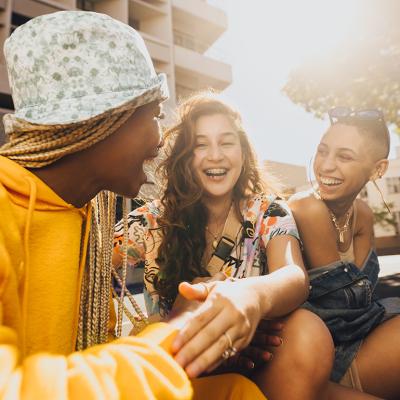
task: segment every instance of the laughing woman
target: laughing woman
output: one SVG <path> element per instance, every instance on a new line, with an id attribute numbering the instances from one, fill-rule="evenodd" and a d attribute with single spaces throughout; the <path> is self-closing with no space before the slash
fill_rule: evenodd
<path id="1" fill-rule="evenodd" d="M 400 399 L 400 384 L 398 379 L 400 372 L 400 316 L 394 316 L 400 312 L 400 299 L 375 300 L 374 289 L 378 279 L 379 265 L 374 249 L 373 236 L 373 214 L 368 205 L 356 197 L 369 180 L 374 182 L 383 176 L 388 166 L 389 134 L 382 113 L 377 109 L 356 111 L 345 108 L 337 108 L 330 111 L 331 126 L 321 139 L 314 159 L 314 171 L 318 189 L 295 195 L 289 202 L 298 226 L 304 246 L 304 254 L 310 277 L 310 295 L 305 307 L 322 317 L 329 328 L 335 342 L 335 361 L 331 379 L 386 399 Z"/>
<path id="2" fill-rule="evenodd" d="M 333 361 L 333 344 L 328 331 L 322 321 L 311 312 L 304 310 L 294 311 L 308 296 L 308 280 L 303 264 L 296 225 L 288 207 L 263 185 L 249 141 L 242 127 L 239 114 L 211 94 L 201 94 L 191 98 L 181 106 L 179 120 L 167 133 L 167 157 L 162 166 L 165 187 L 161 201 L 154 201 L 129 214 L 129 263 L 132 267 L 145 260 L 145 295 L 148 313 L 168 315 L 184 297 L 194 298 L 203 296 L 207 311 L 198 315 L 190 330 L 184 328 L 174 346 L 180 350 L 177 360 L 184 366 L 189 376 L 196 377 L 205 371 L 205 365 L 215 365 L 248 346 L 254 335 L 252 344 L 262 347 L 257 354 L 269 358 L 266 344 L 267 336 L 260 333 L 254 334 L 261 320 L 283 317 L 292 312 L 284 321 L 283 343 L 275 348 L 273 360 L 266 363 L 255 357 L 250 364 L 250 376 L 270 399 L 322 399 Z M 123 240 L 118 225 L 116 232 L 114 261 L 117 265 L 121 261 L 120 250 Z M 211 281 L 218 275 L 228 278 L 223 281 Z M 202 398 L 208 394 L 206 388 Z M 193 281 L 202 283 L 190 285 Z"/>

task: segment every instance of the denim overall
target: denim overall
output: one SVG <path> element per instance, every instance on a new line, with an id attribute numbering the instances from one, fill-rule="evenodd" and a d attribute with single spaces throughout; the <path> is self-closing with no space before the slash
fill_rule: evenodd
<path id="1" fill-rule="evenodd" d="M 379 324 L 400 312 L 400 299 L 395 298 L 380 300 L 375 299 L 374 290 L 378 281 L 379 265 L 376 253 L 371 250 L 362 268 L 358 268 L 352 263 L 339 261 L 324 267 L 316 268 L 308 271 L 310 280 L 310 292 L 309 297 L 302 307 L 316 313 L 326 324 L 333 338 L 335 346 L 335 359 L 331 377 L 332 381 L 339 382 L 351 364 L 364 338 Z"/>

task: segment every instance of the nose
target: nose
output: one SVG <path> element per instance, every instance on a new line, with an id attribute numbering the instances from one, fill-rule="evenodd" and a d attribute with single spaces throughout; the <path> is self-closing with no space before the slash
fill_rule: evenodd
<path id="1" fill-rule="evenodd" d="M 211 144 L 208 148 L 207 158 L 210 160 L 215 161 L 221 160 L 224 156 L 219 145 L 215 144 Z"/>
<path id="2" fill-rule="evenodd" d="M 336 165 L 335 158 L 332 156 L 327 156 L 322 159 L 320 165 L 320 170 L 323 172 L 328 172 L 333 171 L 336 169 Z"/>

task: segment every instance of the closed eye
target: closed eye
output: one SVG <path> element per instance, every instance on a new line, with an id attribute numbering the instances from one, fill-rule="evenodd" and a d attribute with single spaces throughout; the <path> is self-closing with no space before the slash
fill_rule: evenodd
<path id="1" fill-rule="evenodd" d="M 345 161 L 351 161 L 355 159 L 351 156 L 344 154 L 342 154 L 338 156 L 339 160 L 343 161 L 347 162 Z"/>

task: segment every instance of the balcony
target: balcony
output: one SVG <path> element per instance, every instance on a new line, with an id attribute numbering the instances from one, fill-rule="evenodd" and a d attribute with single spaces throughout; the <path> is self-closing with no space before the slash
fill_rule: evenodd
<path id="1" fill-rule="evenodd" d="M 168 63 L 171 61 L 170 46 L 168 43 L 161 40 L 154 36 L 141 31 L 140 30 L 140 34 L 144 40 L 147 48 L 151 57 L 154 61 L 164 63 Z"/>
<path id="2" fill-rule="evenodd" d="M 141 21 L 143 20 L 165 16 L 167 13 L 162 6 L 162 4 L 148 2 L 143 0 L 131 0 L 129 10 L 129 20 L 137 20 Z"/>
<path id="3" fill-rule="evenodd" d="M 215 60 L 189 49 L 176 45 L 174 47 L 175 69 L 176 84 L 178 89 L 183 87 L 187 93 L 212 87 L 218 90 L 222 90 L 229 86 L 232 81 L 232 75 L 231 66 L 225 63 Z"/>
<path id="4" fill-rule="evenodd" d="M 75 8 L 75 0 L 61 0 L 57 1 L 53 0 L 13 0 L 13 12 L 31 18 L 41 15 L 63 10 L 70 10 Z"/>
<path id="5" fill-rule="evenodd" d="M 226 30 L 228 25 L 227 21 L 227 17 L 224 11 L 205 2 L 200 0 L 172 0 L 172 16 L 174 29 L 178 32 L 189 35 L 196 38 L 201 45 L 199 48 L 200 52 L 204 53 L 221 35 Z"/>

